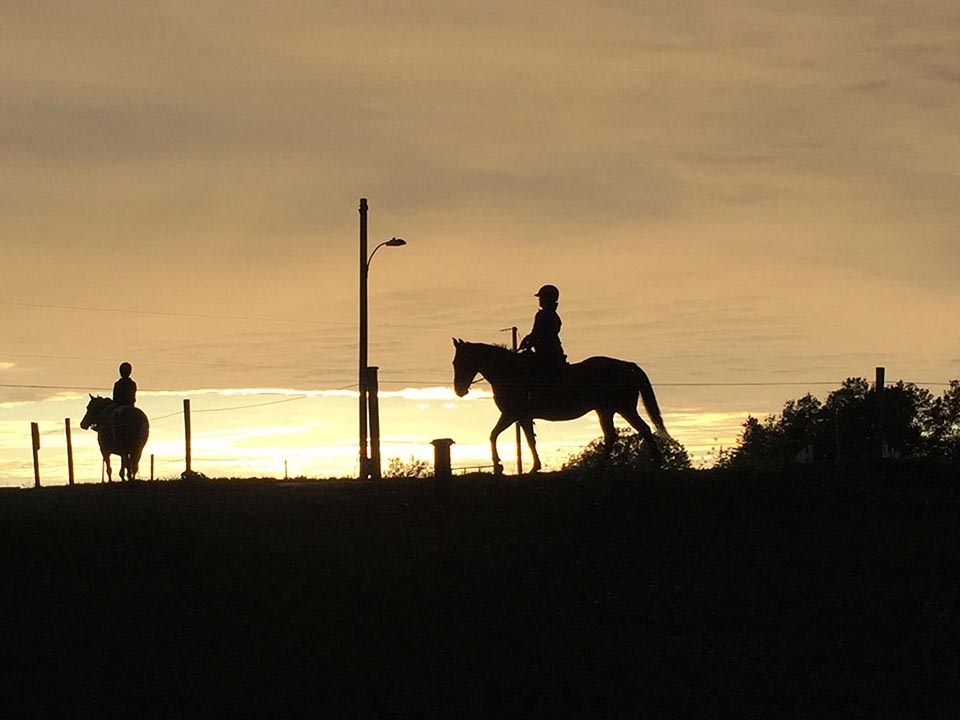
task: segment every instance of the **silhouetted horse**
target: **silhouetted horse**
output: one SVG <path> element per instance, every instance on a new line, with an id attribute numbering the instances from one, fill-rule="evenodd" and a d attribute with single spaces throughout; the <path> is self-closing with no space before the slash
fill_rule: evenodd
<path id="1" fill-rule="evenodd" d="M 637 411 L 638 399 L 642 398 L 645 409 L 659 432 L 668 437 L 652 386 L 645 372 L 636 364 L 606 357 L 593 357 L 557 370 L 546 380 L 537 380 L 531 369 L 531 359 L 503 347 L 454 339 L 454 384 L 457 395 L 463 398 L 479 373 L 492 385 L 494 400 L 502 413 L 490 436 L 495 473 L 501 473 L 503 468 L 497 450 L 497 437 L 514 422 L 519 422 L 525 433 L 534 461 L 531 473 L 542 468 L 537 452 L 533 424 L 535 418 L 557 421 L 576 419 L 591 411 L 596 411 L 604 434 L 604 452 L 609 456 L 617 437 L 613 417 L 618 413 L 633 426 L 649 444 L 652 457 L 659 465 L 662 456 L 651 431 Z"/>
<path id="2" fill-rule="evenodd" d="M 141 455 L 149 434 L 149 422 L 145 414 L 138 408 L 130 406 L 115 406 L 110 398 L 90 395 L 85 415 L 80 424 L 82 429 L 90 428 L 97 431 L 99 448 L 105 463 L 108 481 L 112 481 L 111 454 L 120 456 L 121 460 L 120 480 L 135 480 Z"/>

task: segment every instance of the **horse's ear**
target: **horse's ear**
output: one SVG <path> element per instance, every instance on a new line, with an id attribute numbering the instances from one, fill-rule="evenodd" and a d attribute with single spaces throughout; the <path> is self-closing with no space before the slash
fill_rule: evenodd
<path id="1" fill-rule="evenodd" d="M 95 397 L 91 394 L 89 394 L 90 399 L 92 400 Z"/>
<path id="2" fill-rule="evenodd" d="M 463 343 L 462 339 L 452 338 L 454 346 L 458 349 Z"/>

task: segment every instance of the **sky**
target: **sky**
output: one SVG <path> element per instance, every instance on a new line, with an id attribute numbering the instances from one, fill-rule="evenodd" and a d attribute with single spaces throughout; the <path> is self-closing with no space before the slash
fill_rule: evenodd
<path id="1" fill-rule="evenodd" d="M 370 273 L 370 363 L 381 367 L 384 457 L 432 457 L 431 438 L 453 437 L 455 463 L 486 462 L 488 432 L 498 415 L 483 385 L 462 400 L 452 394 L 452 338 L 509 343 L 508 327 L 530 328 L 540 284 L 559 285 L 564 348 L 572 361 L 603 354 L 635 361 L 649 373 L 672 432 L 704 462 L 715 447 L 733 444 L 745 415 L 771 413 L 808 391 L 822 398 L 847 376 L 871 377 L 880 364 L 891 378 L 938 385 L 960 376 L 960 342 L 951 319 L 960 315 L 956 269 L 960 264 L 960 6 L 948 0 L 838 2 L 746 0 L 443 2 L 54 2 L 0 2 L 0 486 L 33 482 L 28 423 L 42 422 L 42 459 L 52 484 L 63 481 L 63 419 L 80 420 L 88 393 L 110 388 L 121 360 L 132 362 L 141 406 L 154 421 L 148 449 L 172 477 L 182 468 L 182 398 L 209 412 L 194 421 L 195 466 L 208 474 L 278 474 L 284 458 L 295 474 L 356 474 L 358 202 L 369 198 L 370 245 L 400 235 L 409 245 L 379 251 Z M 594 417 L 537 426 L 549 468 L 601 433 Z M 87 479 L 100 479 L 94 436 L 76 429 L 74 442 Z M 504 434 L 500 453 L 509 458 L 512 435 Z"/>

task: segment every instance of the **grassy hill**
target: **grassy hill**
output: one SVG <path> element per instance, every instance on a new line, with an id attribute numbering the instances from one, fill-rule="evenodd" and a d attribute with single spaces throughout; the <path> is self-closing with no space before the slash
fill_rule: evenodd
<path id="1" fill-rule="evenodd" d="M 202 484 L 153 483 L 0 492 L 0 647 L 4 716 L 183 718 L 241 714 L 265 717 L 779 717 L 957 717 L 960 712 L 960 484 L 954 470 L 933 466 L 887 464 L 869 468 L 799 468 L 775 474 L 694 471 L 645 477 L 548 474 L 535 478 L 463 477 L 439 493 L 432 480 L 285 484 L 265 481 L 218 481 Z"/>

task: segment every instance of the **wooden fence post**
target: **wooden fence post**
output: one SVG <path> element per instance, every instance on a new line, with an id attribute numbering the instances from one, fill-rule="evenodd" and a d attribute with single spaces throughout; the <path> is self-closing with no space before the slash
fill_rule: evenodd
<path id="1" fill-rule="evenodd" d="M 34 472 L 35 482 L 35 487 L 37 488 L 41 487 L 39 464 L 39 457 L 38 453 L 40 448 L 40 440 L 39 427 L 37 422 L 32 422 L 31 425 L 32 449 Z"/>
<path id="2" fill-rule="evenodd" d="M 518 420 L 515 426 L 515 436 L 517 467 L 517 475 L 522 475 L 522 455 L 521 432 L 521 426 Z M 505 332 L 510 331 L 512 336 L 512 352 L 518 353 L 518 329 L 515 325 L 511 327 L 501 329 L 501 332 Z"/>
<path id="3" fill-rule="evenodd" d="M 368 396 L 368 405 L 370 440 L 369 476 L 371 480 L 379 481 L 382 475 L 381 466 L 380 427 L 378 391 L 378 366 L 368 366 L 367 371 L 366 389 Z"/>
<path id="4" fill-rule="evenodd" d="M 71 426 L 71 422 L 69 418 L 65 418 L 65 425 L 66 448 L 67 456 L 68 484 L 72 487 L 75 483 L 72 442 Z"/>
<path id="5" fill-rule="evenodd" d="M 517 469 L 517 475 L 523 475 L 522 455 L 521 432 L 521 427 L 519 421 L 515 425 L 515 439 L 516 447 Z M 518 351 L 518 328 L 515 326 L 511 327 L 512 333 L 512 348 L 515 353 Z"/>
<path id="6" fill-rule="evenodd" d="M 883 410 L 884 401 L 885 373 L 885 367 L 876 367 L 875 385 L 876 397 L 876 421 L 875 452 L 877 459 L 883 459 L 884 453 Z"/>
<path id="7" fill-rule="evenodd" d="M 155 455 L 151 453 L 150 458 L 150 479 L 152 482 L 155 478 L 154 473 Z"/>
<path id="8" fill-rule="evenodd" d="M 183 399 L 184 426 L 185 432 L 185 474 L 189 475 L 192 471 L 191 444 L 191 430 L 190 403 L 190 399 Z"/>

